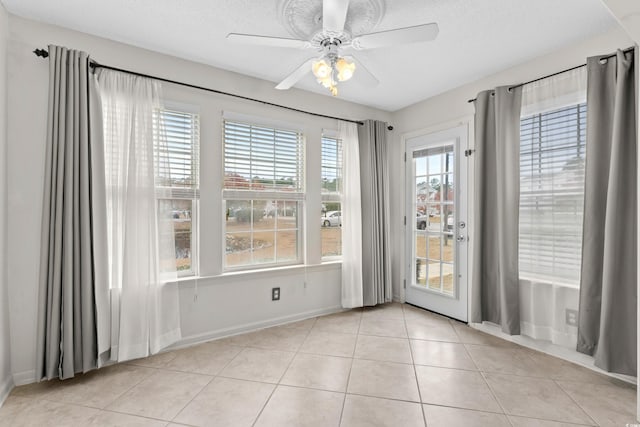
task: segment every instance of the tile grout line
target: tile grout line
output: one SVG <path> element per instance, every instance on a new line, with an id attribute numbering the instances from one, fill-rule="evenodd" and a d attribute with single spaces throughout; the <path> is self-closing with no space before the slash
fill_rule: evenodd
<path id="1" fill-rule="evenodd" d="M 184 409 L 198 397 L 206 387 L 210 385 L 216 378 L 223 378 L 219 376 L 226 367 L 241 354 L 245 347 L 243 347 L 237 354 L 224 364 L 224 365 L 216 374 L 212 376 L 211 380 L 184 406 L 174 417 L 171 421 L 172 422 L 181 414 Z M 241 347 L 236 345 L 228 344 L 229 346 L 236 347 Z M 195 373 L 194 371 L 190 373 Z"/>
<path id="2" fill-rule="evenodd" d="M 418 378 L 417 371 L 413 354 L 413 348 L 411 344 L 411 339 L 407 338 L 409 346 L 411 360 L 413 368 L 415 380 L 418 392 L 419 402 L 420 408 L 422 413 L 423 421 L 425 427 L 428 425 L 425 410 L 425 405 L 422 398 L 421 393 L 420 386 Z M 407 331 L 407 337 L 408 333 L 407 321 L 403 306 L 403 315 L 405 328 Z"/>
<path id="3" fill-rule="evenodd" d="M 157 372 L 152 373 L 149 375 L 141 379 L 125 391 L 119 395 L 108 404 L 104 407 L 102 408 L 103 410 L 115 402 L 131 390 L 140 384 L 144 381 L 156 374 L 160 370 L 156 368 L 147 368 L 149 369 L 153 369 Z"/>
<path id="4" fill-rule="evenodd" d="M 554 380 L 556 379 L 551 379 L 551 380 L 564 394 L 568 396 L 570 400 L 576 404 L 587 416 L 592 422 L 593 420 L 594 426 L 599 426 L 600 424 L 590 415 L 588 411 L 573 398 L 570 393 L 564 389 L 560 383 L 561 382 Z"/>
<path id="5" fill-rule="evenodd" d="M 126 412 L 124 412 L 112 409 L 104 409 L 103 411 L 117 414 L 122 415 L 130 416 L 134 417 L 147 419 L 150 420 L 163 422 L 167 423 L 167 425 L 173 422 L 172 420 L 161 419 L 159 418 L 155 418 L 148 416 L 138 414 L 134 414 Z M 188 425 L 190 424 L 186 424 L 184 425 Z M 183 424 L 185 423 L 180 423 Z"/>
<path id="6" fill-rule="evenodd" d="M 273 389 L 269 395 L 269 396 L 265 401 L 257 415 L 252 423 L 252 427 L 255 426 L 255 425 L 262 414 L 264 410 L 270 401 L 278 386 L 278 384 L 274 384 L 272 383 L 270 384 L 274 386 Z"/>
<path id="7" fill-rule="evenodd" d="M 480 372 L 483 378 L 492 393 L 497 402 L 503 410 L 505 415 L 509 420 L 509 416 L 514 416 L 518 417 L 525 418 L 537 419 L 545 421 L 551 421 L 559 423 L 563 423 L 576 424 L 571 422 L 566 421 L 562 421 L 558 419 L 541 418 L 529 417 L 523 415 L 519 415 L 507 413 L 502 404 L 495 394 L 493 389 L 486 378 L 486 374 L 495 374 L 505 376 L 517 376 L 515 375 L 496 373 L 481 371 Z M 599 426 L 588 413 L 569 396 L 572 401 L 594 422 L 593 426 Z M 529 377 L 518 376 L 523 378 L 532 378 L 540 380 L 549 380 L 555 383 L 555 380 L 549 378 Z M 564 393 L 568 394 L 557 384 L 556 384 Z"/>
<path id="8" fill-rule="evenodd" d="M 197 393 L 195 393 L 193 397 L 182 406 L 171 419 L 169 422 L 173 422 L 174 419 L 179 416 L 180 413 L 199 395 L 216 377 L 217 376 L 204 375 L 202 374 L 190 373 L 191 375 L 206 376 L 210 377 L 206 384 L 203 385 Z"/>
<path id="9" fill-rule="evenodd" d="M 210 380 L 185 404 L 176 414 L 169 422 L 173 422 L 184 410 L 190 404 L 199 396 L 206 387 L 214 381 L 217 376 L 211 376 Z M 201 374 L 195 374 L 198 375 L 203 375 Z"/>
<path id="10" fill-rule="evenodd" d="M 352 354 L 351 360 L 351 364 L 350 366 L 344 393 L 342 407 L 340 413 L 339 421 L 338 426 L 341 426 L 344 413 L 344 409 L 346 405 L 346 398 L 349 390 L 349 386 L 351 378 L 351 375 L 355 358 L 355 354 L 358 343 L 359 334 L 360 326 L 363 320 L 361 312 L 360 320 L 358 324 L 358 327 L 356 335 L 356 340 Z"/>
<path id="11" fill-rule="evenodd" d="M 46 395 L 40 398 L 40 400 L 45 400 L 51 402 L 76 406 L 93 409 L 102 410 L 107 410 L 108 405 L 109 406 L 119 399 L 125 394 L 147 379 L 157 374 L 161 371 L 158 368 L 142 367 L 143 369 L 147 369 L 155 371 L 137 381 L 137 382 L 129 387 L 123 392 L 119 394 L 112 400 L 103 407 L 98 407 L 61 400 L 55 400 L 50 398 Z M 134 366 L 139 369 L 142 366 L 132 365 L 128 366 Z M 59 387 L 64 387 L 69 385 L 59 385 Z M 111 366 L 117 366 L 116 364 Z M 56 381 L 62 381 L 61 379 Z"/>
<path id="12" fill-rule="evenodd" d="M 476 367 L 477 371 L 481 371 L 479 366 L 476 362 L 475 360 L 469 352 L 461 336 L 458 332 L 453 324 L 452 323 L 452 327 L 457 336 L 460 341 L 460 345 L 461 344 L 464 351 L 472 362 L 475 367 Z"/>
<path id="13" fill-rule="evenodd" d="M 570 426 L 581 427 L 599 427 L 600 425 L 596 423 L 597 424 L 592 425 L 576 423 L 572 422 L 552 420 L 542 418 L 522 416 L 523 415 L 510 415 L 507 417 L 516 418 L 520 418 L 528 420 L 544 421 L 549 422 L 555 423 L 566 424 Z"/>
<path id="14" fill-rule="evenodd" d="M 186 408 L 190 404 L 201 394 L 203 390 L 207 387 L 217 378 L 225 378 L 220 376 L 220 375 L 225 368 L 243 352 L 246 346 L 241 346 L 233 344 L 225 344 L 231 347 L 236 347 L 243 348 L 239 352 L 228 361 L 224 365 L 215 375 L 211 375 L 210 381 L 206 384 L 186 403 L 168 423 L 172 423 Z M 197 372 L 189 371 L 183 372 L 198 375 L 202 375 L 207 376 L 206 374 L 202 374 Z M 170 370 L 165 364 L 165 370 Z M 177 372 L 182 372 L 181 370 Z"/>
<path id="15" fill-rule="evenodd" d="M 252 424 L 252 427 L 255 426 L 273 396 L 280 385 L 282 380 L 291 366 L 296 357 L 300 352 L 300 350 L 309 336 L 313 328 L 317 322 L 317 317 L 315 322 L 314 322 L 313 326 L 306 331 L 306 334 L 304 339 L 298 347 L 286 368 L 284 370 L 277 382 L 274 385 L 273 389 L 269 396 L 265 401 Z"/>
<path id="16" fill-rule="evenodd" d="M 160 373 L 162 373 L 162 369 L 158 368 L 153 368 L 130 364 L 130 366 L 137 368 L 150 369 L 157 371 L 141 379 L 125 391 L 112 400 L 109 404 L 99 410 L 102 411 L 140 417 L 147 419 L 160 421 L 165 422 L 167 426 L 172 421 L 168 421 L 156 418 L 135 414 L 126 413 L 115 411 L 111 409 L 107 409 L 108 407 L 123 396 L 128 392 L 149 378 Z"/>
<path id="17" fill-rule="evenodd" d="M 479 371 L 481 377 L 491 394 L 494 399 L 500 408 L 501 408 L 502 412 L 507 419 L 508 421 L 508 415 L 509 415 L 501 402 L 498 398 L 495 392 L 489 383 L 490 382 L 486 379 L 485 372 L 483 371 Z"/>
<path id="18" fill-rule="evenodd" d="M 425 406 L 427 405 L 450 408 L 481 413 L 494 413 L 504 416 L 512 427 L 517 424 L 512 418 L 553 421 L 548 419 L 507 414 L 502 404 L 498 399 L 487 377 L 493 375 L 509 376 L 523 378 L 550 380 L 566 394 L 573 403 L 597 426 L 599 425 L 587 411 L 560 383 L 562 379 L 556 379 L 551 376 L 534 376 L 487 371 L 481 370 L 476 360 L 472 357 L 468 346 L 475 346 L 491 348 L 505 348 L 500 346 L 489 344 L 465 343 L 460 337 L 460 333 L 452 326 L 457 337 L 463 345 L 465 353 L 471 360 L 477 371 L 460 368 L 452 368 L 440 366 L 432 367 L 440 369 L 451 369 L 470 372 L 479 372 L 486 386 L 502 411 L 502 414 L 484 409 L 474 409 L 438 404 L 427 404 L 423 402 L 417 373 L 417 366 L 432 366 L 416 364 L 413 353 L 412 340 L 421 341 L 447 343 L 453 343 L 449 341 L 434 340 L 405 337 L 397 337 L 382 335 L 369 335 L 361 332 L 362 323 L 372 316 L 365 317 L 366 310 L 358 309 L 359 315 L 358 327 L 355 334 L 356 340 L 350 356 L 341 356 L 313 353 L 306 353 L 301 350 L 304 344 L 314 330 L 320 316 L 315 317 L 313 324 L 310 328 L 300 328 L 304 333 L 304 337 L 294 351 L 248 345 L 228 344 L 229 346 L 240 348 L 239 352 L 224 363 L 214 376 L 192 371 L 174 369 L 167 367 L 171 362 L 170 360 L 159 366 L 148 366 L 129 363 L 122 363 L 142 370 L 150 370 L 149 374 L 129 385 L 104 407 L 97 407 L 57 400 L 51 400 L 46 394 L 42 397 L 38 398 L 19 396 L 34 401 L 43 400 L 58 404 L 97 410 L 96 414 L 90 417 L 91 421 L 102 412 L 119 414 L 157 421 L 168 425 L 174 420 L 217 378 L 229 378 L 240 381 L 272 385 L 273 389 L 257 414 L 251 425 L 255 426 L 266 408 L 278 387 L 282 385 L 282 380 L 299 354 L 307 354 L 324 357 L 334 357 L 351 360 L 338 423 L 342 424 L 348 393 L 356 396 L 402 402 L 417 403 L 413 401 L 348 392 L 354 365 L 357 360 L 369 360 L 379 362 L 389 362 L 407 365 L 407 363 L 370 359 L 355 358 L 359 337 L 371 337 L 393 339 L 404 339 L 409 345 L 409 350 L 419 397 L 424 423 L 427 424 Z M 196 375 L 209 377 L 209 381 L 183 406 L 170 421 L 137 414 L 124 412 L 107 408 L 143 382 L 152 377 L 171 372 Z M 230 377 L 226 377 L 220 374 L 247 348 L 271 351 L 280 351 L 294 354 L 276 383 Z M 336 393 L 336 391 L 303 386 L 286 386 L 303 389 Z M 408 310 L 402 305 L 403 323 L 406 331 L 409 320 L 406 315 Z M 590 386 L 590 382 L 567 380 L 568 381 Z M 334 336 L 340 332 L 317 330 Z M 531 355 L 527 354 L 527 359 L 539 364 Z M 290 336 L 285 336 L 282 340 L 286 344 Z M 376 315 L 372 309 L 371 314 Z M 299 328 L 287 328 L 293 330 Z M 578 426 L 583 424 L 574 424 Z"/>

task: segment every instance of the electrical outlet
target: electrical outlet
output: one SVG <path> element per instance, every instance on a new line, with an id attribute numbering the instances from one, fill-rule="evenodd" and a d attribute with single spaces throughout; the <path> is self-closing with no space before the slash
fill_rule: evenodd
<path id="1" fill-rule="evenodd" d="M 566 309 L 565 314 L 565 321 L 567 325 L 573 326 L 577 326 L 578 324 L 578 311 L 576 310 L 570 309 Z"/>
<path id="2" fill-rule="evenodd" d="M 280 300 L 280 288 L 278 287 L 274 288 L 272 288 L 272 301 L 275 301 Z"/>

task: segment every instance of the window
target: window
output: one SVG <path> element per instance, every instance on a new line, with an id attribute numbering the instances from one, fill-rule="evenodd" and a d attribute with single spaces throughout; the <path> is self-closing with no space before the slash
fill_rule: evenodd
<path id="1" fill-rule="evenodd" d="M 175 267 L 180 276 L 196 274 L 195 264 L 197 229 L 197 202 L 199 198 L 199 116 L 192 113 L 168 110 L 157 110 L 154 116 L 154 156 L 156 175 L 156 196 L 158 203 L 159 221 L 171 221 L 174 226 L 167 229 L 173 229 L 175 245 Z"/>
<path id="2" fill-rule="evenodd" d="M 224 120 L 224 186 L 223 195 L 226 210 L 225 225 L 225 265 L 226 269 L 270 265 L 291 264 L 300 262 L 302 212 L 304 196 L 304 173 L 303 136 L 299 131 L 279 129 L 264 126 Z"/>
<path id="3" fill-rule="evenodd" d="M 321 162 L 322 184 L 321 194 L 322 202 L 322 215 L 320 219 L 321 229 L 322 258 L 329 257 L 340 256 L 342 247 L 341 231 L 342 221 L 342 211 L 340 202 L 342 193 L 342 140 L 328 137 L 322 137 L 322 144 Z"/>
<path id="4" fill-rule="evenodd" d="M 580 275 L 584 194 L 586 123 L 587 105 L 580 104 L 522 118 L 521 123 L 520 179 L 520 216 L 519 267 L 521 276 L 578 286 Z"/>

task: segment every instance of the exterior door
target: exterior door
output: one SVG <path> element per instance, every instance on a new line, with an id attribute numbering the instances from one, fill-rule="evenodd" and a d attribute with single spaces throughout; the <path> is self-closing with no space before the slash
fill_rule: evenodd
<path id="1" fill-rule="evenodd" d="M 449 130 L 417 136 L 406 140 L 406 179 L 407 185 L 406 226 L 407 256 L 405 294 L 407 302 L 462 321 L 467 321 L 467 250 L 468 246 L 466 204 L 467 163 L 465 153 L 467 146 L 468 126 L 462 126 Z"/>

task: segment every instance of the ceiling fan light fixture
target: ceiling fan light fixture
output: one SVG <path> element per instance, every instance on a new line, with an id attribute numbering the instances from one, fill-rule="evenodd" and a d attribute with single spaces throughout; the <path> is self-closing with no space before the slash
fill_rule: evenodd
<path id="1" fill-rule="evenodd" d="M 330 75 L 324 78 L 319 78 L 317 79 L 318 83 L 325 87 L 325 88 L 329 88 L 334 85 L 334 82 Z"/>
<path id="2" fill-rule="evenodd" d="M 341 57 L 336 61 L 337 79 L 341 82 L 347 81 L 352 78 L 355 71 L 356 66 L 354 62 L 350 61 L 345 58 Z"/>
<path id="3" fill-rule="evenodd" d="M 332 77 L 331 73 L 330 75 L 326 77 L 321 79 L 319 78 L 317 79 L 318 83 L 330 91 L 333 96 L 337 96 L 338 92 L 337 90 L 336 83 Z"/>
<path id="4" fill-rule="evenodd" d="M 332 68 L 330 64 L 324 59 L 321 59 L 312 63 L 312 71 L 314 75 L 319 81 L 323 79 L 331 78 Z"/>

